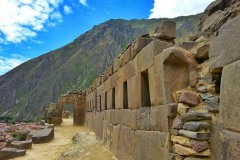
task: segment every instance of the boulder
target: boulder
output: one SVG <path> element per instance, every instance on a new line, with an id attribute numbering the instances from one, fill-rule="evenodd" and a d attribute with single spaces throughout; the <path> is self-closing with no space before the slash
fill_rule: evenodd
<path id="1" fill-rule="evenodd" d="M 27 140 L 23 141 L 12 141 L 9 147 L 11 148 L 24 149 L 31 149 L 32 147 L 32 140 Z"/>
<path id="2" fill-rule="evenodd" d="M 240 44 L 240 29 L 239 31 L 240 25 L 240 16 L 239 16 L 230 20 L 221 27 L 219 31 L 219 35 L 212 40 L 211 42 L 209 55 L 210 61 L 210 67 L 211 71 L 217 73 L 221 72 L 223 67 L 238 60 L 240 60 L 239 48 Z"/>
<path id="3" fill-rule="evenodd" d="M 183 92 L 182 92 L 179 98 L 179 102 L 182 103 L 192 106 L 195 106 L 200 104 L 200 97 L 197 95 L 189 91 L 185 91 Z"/>

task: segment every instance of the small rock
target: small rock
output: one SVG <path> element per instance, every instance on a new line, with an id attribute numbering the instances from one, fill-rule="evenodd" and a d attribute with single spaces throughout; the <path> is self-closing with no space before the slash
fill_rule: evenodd
<path id="1" fill-rule="evenodd" d="M 175 129 L 170 129 L 170 133 L 173 135 L 178 136 L 179 134 L 179 130 Z"/>
<path id="2" fill-rule="evenodd" d="M 197 59 L 204 60 L 208 58 L 210 46 L 209 44 L 203 44 L 205 45 L 201 45 L 192 50 L 192 52 L 195 58 Z"/>
<path id="3" fill-rule="evenodd" d="M 190 140 L 189 138 L 180 136 L 171 136 L 171 140 L 173 143 L 177 143 L 182 145 L 191 147 Z"/>
<path id="4" fill-rule="evenodd" d="M 208 129 L 210 127 L 209 123 L 205 122 L 197 122 L 191 121 L 193 122 L 186 122 L 183 127 L 183 129 L 193 131 L 198 131 L 204 129 Z"/>
<path id="5" fill-rule="evenodd" d="M 206 105 L 206 109 L 210 112 L 214 112 L 215 113 L 219 112 L 219 103 L 220 97 L 218 96 L 212 96 L 214 97 L 210 97 L 208 98 L 204 101 Z"/>
<path id="6" fill-rule="evenodd" d="M 210 133 L 206 133 L 196 132 L 185 130 L 179 130 L 179 135 L 185 136 L 191 138 L 199 140 L 209 140 L 210 136 Z"/>
<path id="7" fill-rule="evenodd" d="M 202 78 L 206 83 L 211 84 L 213 80 L 213 79 L 212 75 L 209 75 L 205 76 Z"/>
<path id="8" fill-rule="evenodd" d="M 191 147 L 197 152 L 201 152 L 207 149 L 208 149 L 209 145 L 208 147 L 208 142 L 206 141 L 202 141 L 190 140 Z"/>
<path id="9" fill-rule="evenodd" d="M 190 107 L 182 103 L 178 103 L 178 105 L 177 112 L 181 115 L 182 115 L 188 112 L 188 111 Z"/>
<path id="10" fill-rule="evenodd" d="M 206 93 L 207 91 L 207 87 L 205 86 L 201 86 L 197 88 L 197 91 L 202 93 Z"/>
<path id="11" fill-rule="evenodd" d="M 174 144 L 173 148 L 174 152 L 180 155 L 185 156 L 207 156 L 207 157 L 211 155 L 210 151 L 209 149 L 204 151 L 200 153 L 199 153 L 194 150 L 190 148 L 186 147 L 183 146 L 178 144 Z"/>
<path id="12" fill-rule="evenodd" d="M 179 102 L 190 105 L 191 106 L 195 106 L 200 104 L 200 97 L 197 95 L 189 91 L 186 91 L 182 92 L 182 93 L 179 98 Z"/>
<path id="13" fill-rule="evenodd" d="M 177 117 L 173 119 L 173 127 L 171 128 L 176 129 L 182 129 L 184 124 L 181 120 L 181 119 L 178 115 Z"/>
<path id="14" fill-rule="evenodd" d="M 208 93 L 200 93 L 200 97 L 204 100 L 209 98 L 213 96 L 211 93 L 207 92 Z"/>
<path id="15" fill-rule="evenodd" d="M 199 112 L 189 112 L 185 114 L 183 114 L 181 118 L 183 122 L 193 121 L 204 120 L 210 120 L 211 118 L 211 116 L 206 114 L 207 113 Z"/>
<path id="16" fill-rule="evenodd" d="M 189 78 L 189 82 L 191 87 L 195 87 L 199 79 L 201 79 L 201 77 L 199 73 L 195 71 L 194 71 L 190 73 Z"/>

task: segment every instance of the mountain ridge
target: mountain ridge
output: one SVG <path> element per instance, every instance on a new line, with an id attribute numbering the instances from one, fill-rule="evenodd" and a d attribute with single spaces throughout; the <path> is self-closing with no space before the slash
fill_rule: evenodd
<path id="1" fill-rule="evenodd" d="M 20 65 L 4 75 L 0 76 L 0 114 L 14 117 L 15 121 L 24 120 L 22 121 L 34 120 L 44 109 L 49 102 L 56 101 L 57 97 L 69 90 L 77 88 L 82 89 L 88 87 L 92 82 L 107 66 L 111 64 L 114 58 L 125 49 L 128 44 L 135 38 L 147 33 L 156 27 L 157 24 L 164 19 L 152 19 L 148 20 L 144 19 L 140 20 L 128 20 L 119 19 L 115 20 L 110 20 L 95 26 L 90 30 L 81 35 L 68 44 L 30 60 Z M 179 39 L 183 38 L 190 33 L 196 33 L 198 22 L 201 15 L 197 15 L 182 17 L 178 17 L 172 20 L 177 21 L 177 35 Z"/>

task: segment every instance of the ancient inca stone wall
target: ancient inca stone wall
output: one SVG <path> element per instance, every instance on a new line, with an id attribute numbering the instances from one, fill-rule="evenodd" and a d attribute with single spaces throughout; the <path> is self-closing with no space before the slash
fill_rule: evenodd
<path id="1" fill-rule="evenodd" d="M 73 124 L 76 125 L 84 125 L 85 116 L 86 100 L 86 95 L 85 91 L 84 91 L 72 90 L 74 91 L 69 91 L 66 95 L 62 95 L 58 100 L 56 103 L 50 103 L 46 111 L 46 118 L 50 124 L 61 125 L 62 121 L 63 107 L 65 104 L 72 104 L 73 106 Z"/>
<path id="2" fill-rule="evenodd" d="M 88 128 L 96 133 L 96 135 L 102 142 L 118 159 L 157 160 L 171 159 L 198 158 L 202 159 L 211 157 L 211 153 L 209 149 L 210 127 L 211 116 L 208 111 L 203 109 L 203 101 L 198 92 L 197 88 L 202 91 L 207 92 L 207 88 L 203 86 L 197 86 L 198 81 L 201 77 L 198 72 L 198 65 L 192 53 L 181 47 L 174 46 L 173 40 L 176 32 L 175 23 L 170 21 L 166 21 L 157 27 L 153 34 L 135 39 L 132 43 L 113 63 L 105 72 L 102 76 L 96 79 L 92 87 L 87 90 L 86 100 L 87 106 L 85 123 Z M 202 49 L 202 46 L 197 47 Z M 196 75 L 200 77 L 193 77 Z"/>

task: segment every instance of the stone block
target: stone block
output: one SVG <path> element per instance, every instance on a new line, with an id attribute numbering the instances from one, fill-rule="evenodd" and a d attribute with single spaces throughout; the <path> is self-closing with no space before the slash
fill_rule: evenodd
<path id="1" fill-rule="evenodd" d="M 185 114 L 182 115 L 181 118 L 183 122 L 193 121 L 206 120 L 211 120 L 211 116 L 206 113 L 202 112 L 196 112 L 192 111 L 194 112 L 189 112 Z"/>
<path id="2" fill-rule="evenodd" d="M 206 133 L 199 132 L 195 132 L 186 130 L 179 130 L 179 134 L 183 136 L 184 136 L 195 139 L 200 140 L 209 140 L 210 136 L 210 133 L 206 132 Z"/>
<path id="3" fill-rule="evenodd" d="M 50 124 L 59 125 L 61 125 L 62 121 L 62 117 L 51 117 L 49 121 Z"/>
<path id="4" fill-rule="evenodd" d="M 54 110 L 51 112 L 51 116 L 54 117 L 61 117 L 62 115 L 62 109 L 56 109 L 58 110 Z"/>
<path id="5" fill-rule="evenodd" d="M 177 105 L 175 104 L 168 104 L 170 105 L 155 106 L 151 108 L 150 112 L 150 116 L 149 120 L 150 130 L 156 131 L 169 132 L 170 130 L 170 126 L 172 126 L 172 120 L 177 114 Z"/>
<path id="6" fill-rule="evenodd" d="M 107 92 L 102 92 L 101 97 L 101 110 L 103 111 L 107 109 Z"/>
<path id="7" fill-rule="evenodd" d="M 126 70 L 124 65 L 123 67 L 119 69 L 116 73 L 118 76 L 117 84 L 124 83 L 126 80 Z"/>
<path id="8" fill-rule="evenodd" d="M 24 149 L 31 149 L 32 147 L 32 140 L 27 140 L 23 141 L 12 141 L 9 147 L 11 148 Z"/>
<path id="9" fill-rule="evenodd" d="M 185 147 L 181 145 L 178 144 L 174 144 L 173 148 L 175 153 L 176 153 L 183 156 L 198 156 L 205 157 L 209 157 L 211 154 L 209 149 L 199 153 L 194 150 L 191 148 Z"/>
<path id="10" fill-rule="evenodd" d="M 131 49 L 129 46 L 120 57 L 120 61 L 119 59 L 120 63 L 120 67 L 124 66 L 126 64 L 130 61 L 131 57 Z"/>
<path id="11" fill-rule="evenodd" d="M 133 60 L 138 53 L 147 45 L 154 39 L 152 39 L 144 37 L 140 37 L 138 38 L 137 38 L 132 42 L 131 47 L 131 59 Z"/>
<path id="12" fill-rule="evenodd" d="M 120 67 L 120 65 L 119 58 L 115 58 L 113 62 L 113 71 L 114 73 L 117 72 Z"/>
<path id="13" fill-rule="evenodd" d="M 127 89 L 127 83 L 120 83 L 116 86 L 115 91 L 115 105 L 116 109 L 126 109 L 128 108 L 128 104 Z"/>
<path id="14" fill-rule="evenodd" d="M 101 110 L 101 97 L 99 95 L 97 98 L 97 111 L 100 112 Z"/>
<path id="15" fill-rule="evenodd" d="M 97 113 L 95 114 L 94 127 L 94 131 L 96 135 L 97 139 L 102 140 L 103 136 L 103 125 L 104 113 L 102 112 Z"/>
<path id="16" fill-rule="evenodd" d="M 189 138 L 181 136 L 176 136 L 172 135 L 171 137 L 171 141 L 174 143 L 180 144 L 184 146 L 188 146 L 191 147 L 190 140 Z"/>
<path id="17" fill-rule="evenodd" d="M 219 31 L 219 34 L 211 41 L 210 46 L 209 58 L 210 60 L 210 69 L 211 71 L 216 73 L 221 72 L 223 67 L 227 65 L 236 61 L 240 60 L 239 48 L 240 44 L 240 30 L 239 32 L 240 24 L 240 17 L 238 16 L 228 21 L 224 24 L 222 26 Z"/>
<path id="18" fill-rule="evenodd" d="M 148 131 L 150 127 L 149 128 L 150 124 L 149 126 L 150 113 L 151 109 L 150 107 L 141 107 L 143 108 L 139 108 L 137 111 L 137 129 L 140 130 L 144 130 Z"/>
<path id="19" fill-rule="evenodd" d="M 126 80 L 127 80 L 136 75 L 137 71 L 137 59 L 133 59 L 135 60 L 129 61 L 126 65 Z"/>
<path id="20" fill-rule="evenodd" d="M 104 90 L 106 91 L 112 89 L 112 77 L 109 77 L 104 83 Z"/>
<path id="21" fill-rule="evenodd" d="M 137 130 L 137 111 L 135 110 L 124 109 L 123 111 L 122 109 L 122 120 L 121 124 L 125 125 L 125 126 L 129 127 L 133 130 Z"/>
<path id="22" fill-rule="evenodd" d="M 133 131 L 128 127 L 121 125 L 120 129 L 119 140 L 117 150 L 117 156 L 120 160 L 121 157 L 128 157 L 132 155 L 134 148 L 135 138 L 134 131 Z"/>
<path id="23" fill-rule="evenodd" d="M 203 151 L 209 148 L 207 147 L 209 146 L 207 141 L 202 141 L 190 140 L 191 147 L 197 152 L 198 152 L 198 153 Z"/>
<path id="24" fill-rule="evenodd" d="M 0 152 L 0 159 L 3 160 L 14 159 L 12 158 L 20 157 L 26 155 L 26 150 L 22 150 L 14 148 L 9 148 L 5 147 L 1 149 Z"/>
<path id="25" fill-rule="evenodd" d="M 154 37 L 157 37 L 161 39 L 172 40 L 176 38 L 176 22 L 168 20 L 165 20 L 159 24 L 154 31 Z"/>
<path id="26" fill-rule="evenodd" d="M 220 118 L 222 119 L 224 128 L 234 131 L 240 132 L 240 102 L 239 98 L 240 82 L 240 60 L 236 62 L 231 64 L 225 67 L 224 68 L 222 74 L 221 86 L 220 99 L 220 105 L 219 109 L 220 113 Z"/>
<path id="27" fill-rule="evenodd" d="M 115 89 L 111 89 L 107 91 L 107 109 L 109 110 L 110 109 L 114 109 L 115 107 Z"/>
<path id="28" fill-rule="evenodd" d="M 33 144 L 47 143 L 51 141 L 54 137 L 54 129 L 52 128 L 46 128 L 44 129 L 38 130 L 34 132 L 32 136 L 32 140 Z"/>
<path id="29" fill-rule="evenodd" d="M 137 70 L 138 72 L 142 72 L 146 70 L 152 66 L 154 61 L 154 57 L 159 54 L 165 49 L 174 46 L 170 43 L 169 43 L 156 39 L 155 39 L 151 42 L 144 48 L 139 52 L 136 58 L 137 58 Z"/>
<path id="30" fill-rule="evenodd" d="M 114 73 L 111 78 L 112 82 L 111 83 L 112 88 L 115 88 L 117 86 L 118 78 L 119 80 L 119 75 L 116 73 Z"/>
<path id="31" fill-rule="evenodd" d="M 218 141 L 220 141 L 220 147 L 219 145 L 220 151 L 220 157 L 219 155 L 220 160 L 235 160 L 239 159 L 240 155 L 240 146 L 239 148 L 240 140 L 240 134 L 238 133 L 225 130 L 224 129 L 221 133 L 220 131 L 220 138 L 219 136 Z M 215 154 L 214 157 L 216 156 Z"/>
<path id="32" fill-rule="evenodd" d="M 196 71 L 192 71 L 190 74 L 189 79 L 189 84 L 191 87 L 195 87 L 197 83 L 201 78 L 200 74 Z"/>
<path id="33" fill-rule="evenodd" d="M 195 106 L 200 104 L 200 97 L 197 95 L 189 91 L 183 91 L 180 96 L 179 98 L 179 102 L 182 103 L 192 106 Z"/>
<path id="34" fill-rule="evenodd" d="M 120 129 L 120 125 L 116 125 L 118 126 L 113 126 L 112 137 L 112 141 L 110 145 L 110 151 L 114 154 L 112 155 L 117 156 L 117 152 L 119 140 Z"/>
<path id="35" fill-rule="evenodd" d="M 186 50 L 178 47 L 173 47 L 171 48 L 165 49 L 161 54 L 156 56 L 154 60 L 155 74 L 156 72 L 155 78 L 156 88 L 160 91 L 156 92 L 159 93 L 158 96 L 157 100 L 158 104 L 164 104 L 173 103 L 172 94 L 173 92 L 184 89 L 185 88 L 189 85 L 189 74 L 197 68 L 197 64 L 193 56 L 193 55 Z"/>
<path id="36" fill-rule="evenodd" d="M 205 122 L 198 122 L 190 121 L 192 122 L 187 122 L 183 125 L 183 129 L 193 131 L 205 130 L 210 128 L 210 127 L 209 123 Z"/>
<path id="37" fill-rule="evenodd" d="M 110 110 L 110 122 L 112 125 L 116 125 L 121 123 L 122 121 L 122 111 L 120 110 Z"/>
<path id="38" fill-rule="evenodd" d="M 134 159 L 141 160 L 160 160 L 158 159 L 164 160 L 168 160 L 170 156 L 170 151 L 168 150 L 170 142 L 169 135 L 169 133 L 166 133 L 154 131 L 136 131 L 135 134 L 135 140 L 137 145 L 135 145 L 134 154 L 133 152 Z"/>
<path id="39" fill-rule="evenodd" d="M 128 100 L 128 105 L 129 109 L 133 109 L 132 110 L 140 108 L 142 106 L 141 95 L 141 74 L 138 74 L 136 75 L 128 80 L 127 79 L 127 84 L 128 88 L 127 86 Z"/>
<path id="40" fill-rule="evenodd" d="M 111 77 L 113 73 L 113 65 L 110 65 L 106 70 L 106 74 L 107 78 Z"/>

